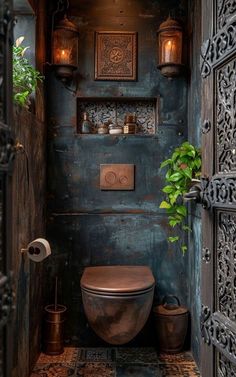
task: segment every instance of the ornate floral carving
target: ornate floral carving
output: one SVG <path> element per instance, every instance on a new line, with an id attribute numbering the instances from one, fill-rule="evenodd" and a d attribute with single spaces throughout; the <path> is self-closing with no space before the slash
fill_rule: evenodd
<path id="1" fill-rule="evenodd" d="M 0 169 L 6 169 L 9 167 L 9 163 L 11 162 L 13 158 L 15 153 L 13 145 L 13 141 L 9 128 L 0 122 Z"/>
<path id="2" fill-rule="evenodd" d="M 201 315 L 200 320 L 201 333 L 202 337 L 203 338 L 205 343 L 209 345 L 211 344 L 211 338 L 209 330 L 209 328 L 211 324 L 210 318 L 211 316 L 211 311 L 209 307 L 202 305 Z"/>
<path id="3" fill-rule="evenodd" d="M 136 80 L 136 46 L 137 34 L 134 32 L 107 32 L 96 32 L 96 37 L 95 79 L 100 80 Z"/>
<path id="4" fill-rule="evenodd" d="M 217 70 L 216 79 L 217 94 L 216 99 L 217 112 L 216 114 L 217 136 L 217 148 L 216 152 L 218 172 L 227 172 L 236 171 L 236 59 L 234 59 L 230 62 L 225 64 L 224 66 Z"/>
<path id="5" fill-rule="evenodd" d="M 202 178 L 201 181 L 202 192 L 201 193 L 201 202 L 204 208 L 209 208 L 217 206 L 219 207 L 228 205 L 227 206 L 231 208 L 236 208 L 236 176 L 224 176 L 216 175 L 209 181 L 208 179 Z"/>
<path id="6" fill-rule="evenodd" d="M 217 7 L 217 28 L 220 29 L 222 28 L 231 21 L 236 11 L 236 1 L 234 0 L 218 0 Z"/>
<path id="7" fill-rule="evenodd" d="M 218 215 L 217 243 L 217 307 L 220 312 L 233 321 L 236 321 L 236 288 L 235 284 L 236 274 L 236 213 L 224 212 L 219 212 Z"/>
<path id="8" fill-rule="evenodd" d="M 211 314 L 211 310 L 206 306 L 202 306 L 201 319 L 201 333 L 203 338 L 205 342 L 209 345 L 213 344 L 221 353 L 225 355 L 230 362 L 236 364 L 236 327 L 235 322 L 230 320 L 222 314 L 218 312 Z"/>
<path id="9" fill-rule="evenodd" d="M 236 375 L 236 366 L 227 359 L 223 354 L 219 353 L 218 356 L 217 361 L 218 359 L 217 373 L 218 371 L 217 377 L 235 377 Z"/>
<path id="10" fill-rule="evenodd" d="M 112 122 L 114 123 L 117 121 L 118 124 L 123 125 L 125 116 L 128 113 L 135 113 L 137 117 L 137 133 L 142 134 L 155 134 L 157 126 L 158 112 L 156 100 L 151 98 L 147 100 L 130 100 L 128 99 L 123 101 L 115 100 L 93 101 L 87 100 L 82 98 L 78 98 L 77 105 L 78 103 L 78 132 L 81 133 L 81 126 L 84 112 L 87 112 L 92 123 L 92 133 L 97 133 L 97 128 L 99 124 Z"/>
<path id="11" fill-rule="evenodd" d="M 206 40 L 202 45 L 201 54 L 201 73 L 204 79 L 211 73 L 211 67 L 219 63 L 223 59 L 233 52 L 233 50 L 236 46 L 236 13 L 234 13 L 230 24 L 228 24 L 222 29 L 211 39 Z"/>
<path id="12" fill-rule="evenodd" d="M 0 328 L 2 328 L 8 321 L 12 312 L 13 308 L 13 302 L 14 300 L 12 286 L 10 279 L 5 276 L 1 273 L 0 274 Z"/>

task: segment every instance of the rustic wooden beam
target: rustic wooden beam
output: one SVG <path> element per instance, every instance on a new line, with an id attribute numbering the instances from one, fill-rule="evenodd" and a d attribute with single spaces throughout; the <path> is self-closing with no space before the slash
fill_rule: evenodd
<path id="1" fill-rule="evenodd" d="M 47 19 L 46 4 L 46 0 L 41 0 L 37 2 L 36 11 L 36 50 L 35 48 L 36 54 L 36 67 L 43 76 L 44 74 L 46 58 L 47 54 L 46 55 L 47 44 L 46 40 L 47 36 Z M 45 118 L 45 111 L 44 88 L 44 83 L 39 82 L 38 87 L 36 94 L 36 116 L 40 121 L 44 122 Z M 33 3 L 34 3 L 34 0 L 29 0 Z"/>

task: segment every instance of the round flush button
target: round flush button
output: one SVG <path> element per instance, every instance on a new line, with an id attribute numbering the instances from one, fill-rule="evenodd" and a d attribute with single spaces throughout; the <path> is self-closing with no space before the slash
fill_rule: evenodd
<path id="1" fill-rule="evenodd" d="M 117 180 L 117 176 L 116 175 L 113 171 L 110 171 L 106 173 L 105 176 L 105 180 L 109 185 L 113 185 L 115 184 Z"/>
<path id="2" fill-rule="evenodd" d="M 121 176 L 119 180 L 122 185 L 126 185 L 128 183 L 128 179 L 127 176 Z"/>

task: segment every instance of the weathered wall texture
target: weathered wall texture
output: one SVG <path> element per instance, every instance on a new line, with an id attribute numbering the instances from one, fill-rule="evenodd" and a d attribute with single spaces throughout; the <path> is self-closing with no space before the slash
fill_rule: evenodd
<path id="1" fill-rule="evenodd" d="M 161 22 L 167 18 L 170 10 L 186 22 L 187 10 L 187 2 L 171 0 L 163 1 L 142 0 L 136 1 L 100 1 L 71 1 L 70 15 L 80 27 L 78 77 L 78 96 L 115 97 L 123 94 L 123 96 L 154 97 L 161 95 L 160 122 L 159 129 L 156 136 L 121 136 L 117 137 L 94 135 L 76 135 L 76 97 L 57 80 L 52 73 L 47 75 L 48 152 L 48 222 L 47 235 L 52 245 L 53 255 L 46 263 L 47 269 L 45 278 L 48 292 L 45 304 L 53 300 L 53 283 L 55 276 L 60 276 L 59 295 L 60 301 L 68 306 L 68 317 L 66 325 L 66 337 L 71 344 L 90 345 L 99 344 L 99 340 L 87 325 L 82 306 L 80 287 L 80 280 L 84 267 L 93 265 L 126 264 L 145 264 L 151 267 L 156 278 L 156 300 L 165 294 L 177 294 L 183 304 L 187 304 L 188 288 L 188 255 L 183 257 L 181 251 L 169 246 L 166 240 L 169 231 L 167 225 L 167 215 L 158 207 L 162 199 L 163 174 L 159 168 L 161 161 L 168 157 L 173 148 L 187 139 L 187 78 L 178 78 L 171 81 L 161 76 L 156 67 L 156 32 Z M 138 32 L 138 82 L 112 82 L 94 81 L 94 34 L 95 30 L 132 30 Z M 133 163 L 136 167 L 135 192 L 109 192 L 99 191 L 99 166 L 103 163 Z M 145 344 L 144 338 L 140 336 L 135 344 Z"/>
<path id="2" fill-rule="evenodd" d="M 12 377 L 20 377 L 29 375 L 30 366 L 34 364 L 39 353 L 41 336 L 40 331 L 42 316 L 42 264 L 34 264 L 29 261 L 27 257 L 20 254 L 21 248 L 24 248 L 34 239 L 45 235 L 45 128 L 43 124 L 36 120 L 34 115 L 24 110 L 17 110 L 15 114 L 15 122 L 14 127 L 15 137 L 23 146 L 25 152 L 19 151 L 16 155 L 15 159 L 12 179 L 13 183 L 13 233 L 12 237 L 13 247 L 13 267 L 15 283 L 16 299 L 16 311 L 13 318 L 14 328 L 14 333 L 13 366 Z"/>
<path id="3" fill-rule="evenodd" d="M 189 98 L 188 104 L 189 114 L 188 120 L 189 126 L 189 139 L 195 146 L 200 146 L 201 142 L 201 78 L 199 66 L 200 62 L 201 34 L 201 0 L 191 0 L 189 9 L 190 33 L 190 69 L 191 75 L 190 79 Z M 191 337 L 192 349 L 195 360 L 200 366 L 200 310 L 201 312 L 200 277 L 201 251 L 201 209 L 200 205 L 193 204 L 189 206 L 191 215 L 189 219 L 190 225 L 193 230 L 189 238 L 189 251 L 190 257 L 189 262 L 189 272 L 191 278 L 189 282 L 189 305 L 191 309 Z"/>

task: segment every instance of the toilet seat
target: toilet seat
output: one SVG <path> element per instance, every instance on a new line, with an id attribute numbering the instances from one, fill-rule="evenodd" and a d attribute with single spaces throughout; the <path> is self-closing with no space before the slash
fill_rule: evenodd
<path id="1" fill-rule="evenodd" d="M 138 295 L 146 293 L 154 288 L 155 281 L 153 275 L 149 267 L 145 266 L 97 266 L 95 267 L 89 267 L 85 268 L 81 281 L 81 288 L 85 291 L 89 292 L 96 295 L 128 296 L 133 295 Z"/>

